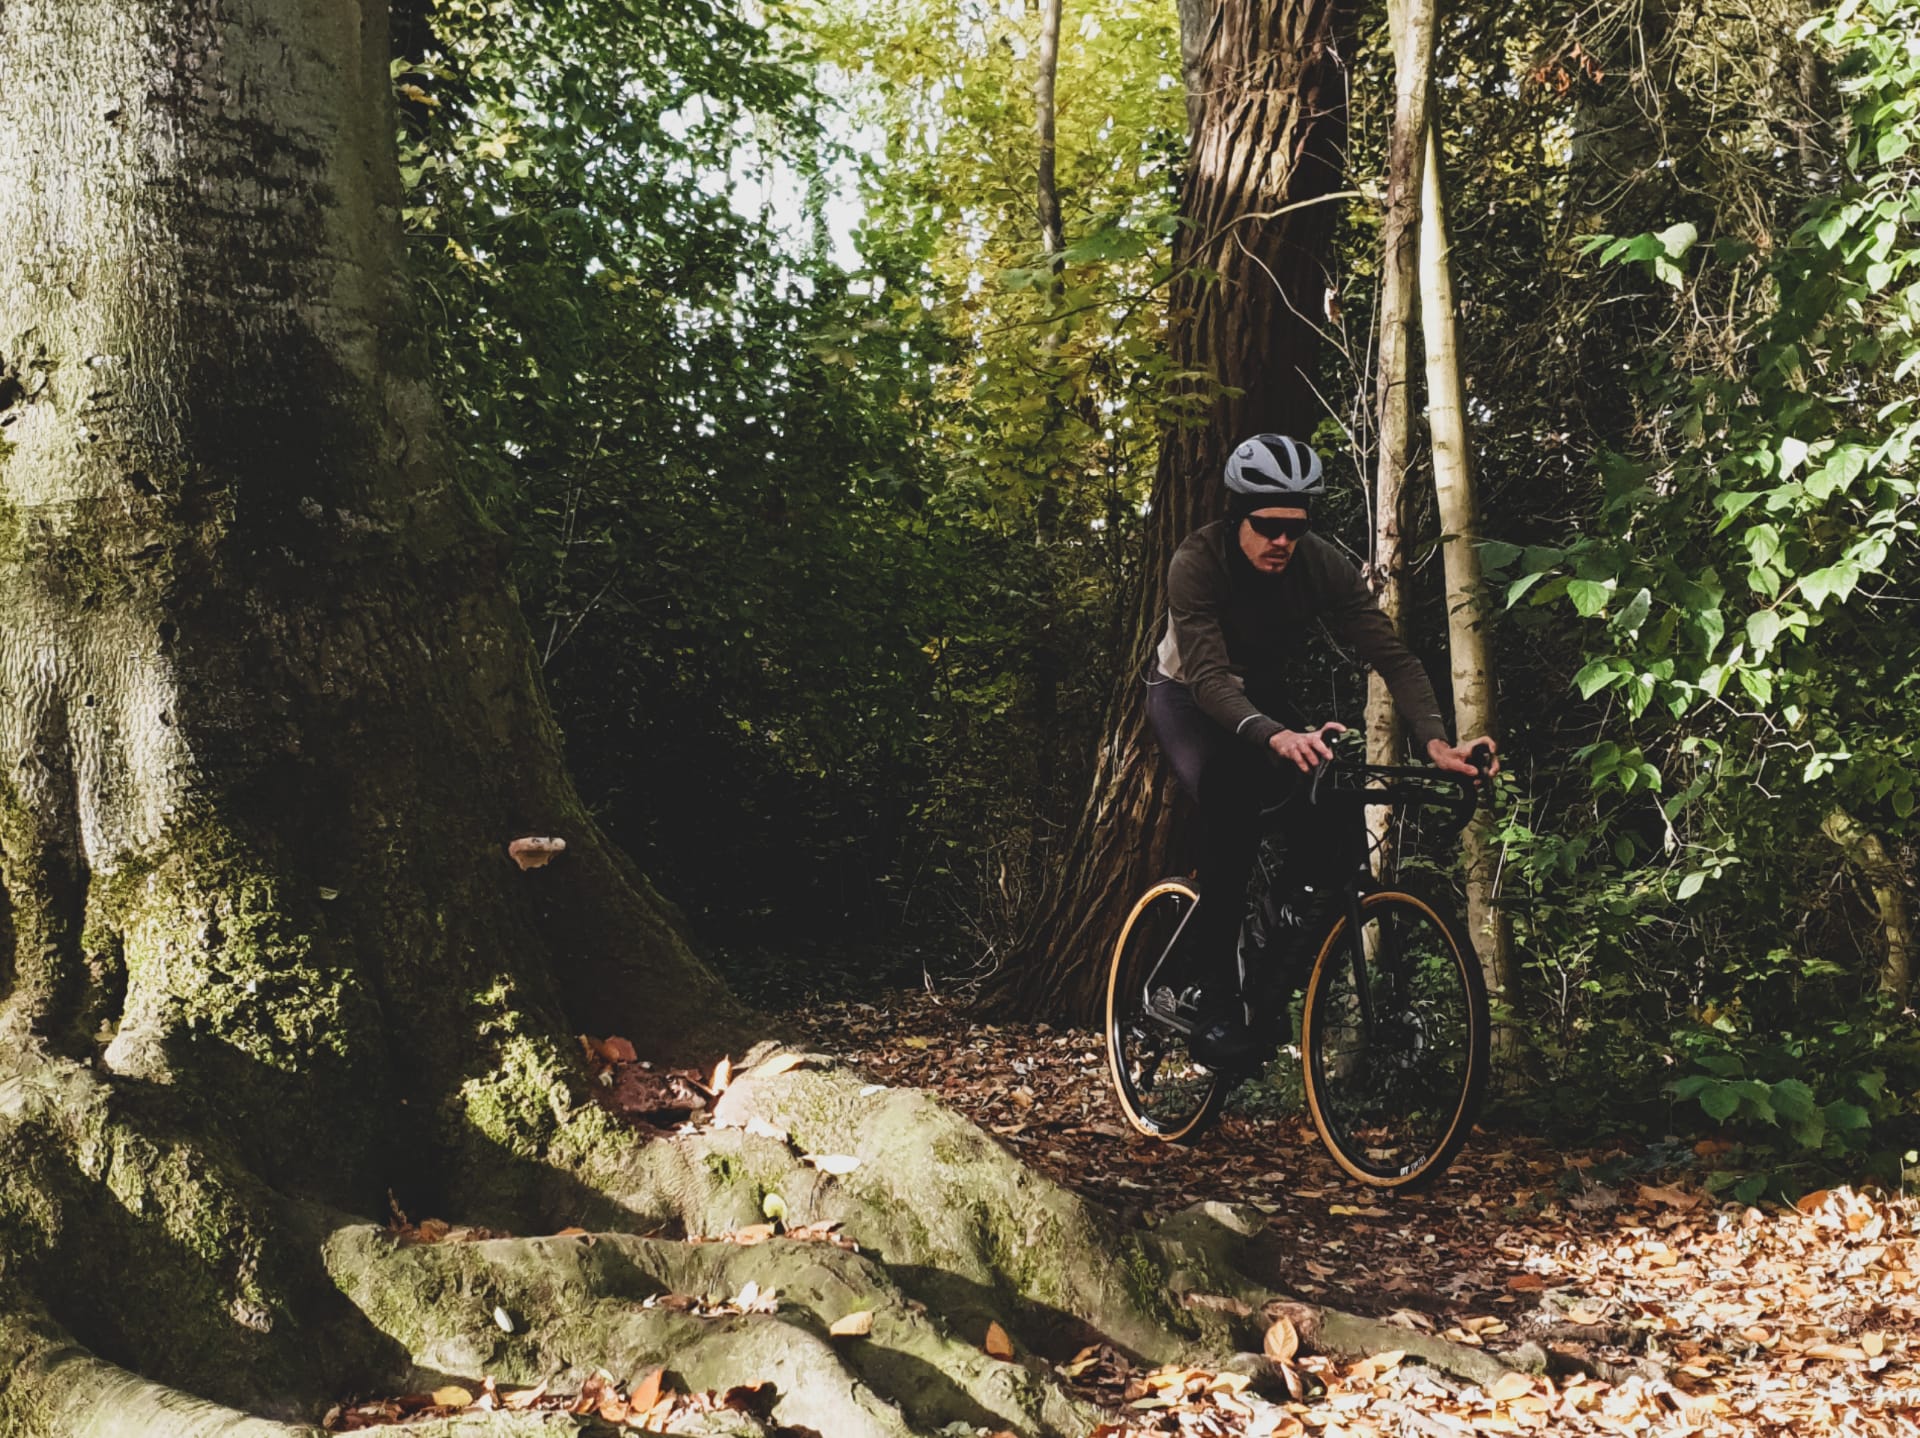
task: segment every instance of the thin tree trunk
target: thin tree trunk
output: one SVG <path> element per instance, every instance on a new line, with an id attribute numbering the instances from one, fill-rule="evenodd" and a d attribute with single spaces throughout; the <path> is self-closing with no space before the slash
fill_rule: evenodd
<path id="1" fill-rule="evenodd" d="M 1436 497 L 1442 541 L 1455 730 L 1461 741 L 1497 732 L 1489 610 L 1486 606 L 1479 552 L 1480 520 L 1459 353 L 1444 184 L 1433 118 L 1430 113 L 1425 142 L 1419 255 L 1421 310 Z M 1490 812 L 1482 808 L 1464 833 L 1468 921 L 1496 1011 L 1517 995 L 1510 923 L 1498 904 L 1499 853 Z"/>
<path id="2" fill-rule="evenodd" d="M 1126 669 L 1115 686 L 1089 796 L 1070 835 L 1053 857 L 1047 885 L 992 997 L 1021 1007 L 1089 1015 L 1095 1008 L 1113 938 L 1135 892 L 1177 865 L 1174 790 L 1146 726 L 1142 672 L 1165 621 L 1164 574 L 1174 549 L 1191 529 L 1221 513 L 1224 456 L 1237 437 L 1262 430 L 1305 431 L 1321 416 L 1309 383 L 1319 337 L 1306 317 L 1318 313 L 1327 286 L 1322 258 L 1334 218 L 1330 205 L 1311 203 L 1339 187 L 1347 84 L 1337 47 L 1350 33 L 1355 12 L 1348 0 L 1233 0 L 1211 7 L 1183 0 L 1180 7 L 1190 133 L 1169 325 L 1173 367 L 1209 376 L 1163 434 L 1139 571 L 1130 591 Z"/>
<path id="3" fill-rule="evenodd" d="M 1881 839 L 1844 809 L 1835 808 L 1822 823 L 1823 831 L 1861 873 L 1871 890 L 1880 922 L 1883 948 L 1878 985 L 1880 991 L 1904 1005 L 1911 996 L 1914 938 L 1904 876 L 1887 851 Z"/>
<path id="4" fill-rule="evenodd" d="M 1381 264 L 1376 383 L 1378 426 L 1370 581 L 1381 608 L 1396 631 L 1404 631 L 1406 574 L 1402 529 L 1404 496 L 1413 447 L 1410 355 L 1416 302 L 1421 170 L 1435 26 L 1434 0 L 1389 0 L 1389 18 L 1395 62 L 1395 106 L 1390 139 Z M 1390 765 L 1404 760 L 1404 736 L 1401 721 L 1385 683 L 1377 673 L 1369 676 L 1366 725 L 1369 762 Z M 1377 857 L 1390 864 L 1387 810 L 1368 813 Z"/>

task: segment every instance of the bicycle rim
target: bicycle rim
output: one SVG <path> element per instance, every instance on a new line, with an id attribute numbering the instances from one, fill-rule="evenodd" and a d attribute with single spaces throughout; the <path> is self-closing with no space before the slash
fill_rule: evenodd
<path id="1" fill-rule="evenodd" d="M 1155 884 L 1134 906 L 1115 945 L 1109 972 L 1106 1005 L 1106 1043 L 1111 1077 L 1119 1104 L 1130 1125 L 1140 1133 L 1173 1143 L 1187 1140 L 1201 1131 L 1217 1112 L 1228 1087 L 1220 1075 L 1190 1058 L 1185 1039 L 1146 1013 L 1146 982 L 1198 895 L 1184 880 L 1172 879 Z M 1178 987 L 1179 979 L 1170 964 L 1160 975 Z"/>
<path id="2" fill-rule="evenodd" d="M 1429 1181 L 1443 1171 L 1465 1141 L 1477 1113 L 1488 1070 L 1489 1022 L 1487 1000 L 1477 958 L 1442 911 L 1418 894 L 1384 890 L 1361 899 L 1361 980 L 1357 981 L 1347 916 L 1338 918 L 1319 947 L 1309 985 L 1302 1032 L 1306 1092 L 1314 1123 L 1330 1153 L 1349 1176 L 1377 1188 L 1410 1188 Z M 1364 1006 L 1358 981 L 1367 984 Z"/>

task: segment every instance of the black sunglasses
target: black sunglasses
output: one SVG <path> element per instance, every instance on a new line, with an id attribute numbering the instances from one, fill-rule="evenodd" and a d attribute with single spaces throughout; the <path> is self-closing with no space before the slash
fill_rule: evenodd
<path id="1" fill-rule="evenodd" d="M 1253 515 L 1246 518 L 1246 523 L 1259 535 L 1270 541 L 1284 537 L 1297 540 L 1311 529 L 1310 517 L 1263 516 Z"/>

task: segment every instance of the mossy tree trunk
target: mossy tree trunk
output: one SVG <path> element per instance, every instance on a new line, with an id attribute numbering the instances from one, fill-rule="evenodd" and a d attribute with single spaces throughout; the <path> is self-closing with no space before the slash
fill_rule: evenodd
<path id="1" fill-rule="evenodd" d="M 749 1022 L 686 948 L 663 906 L 594 828 L 571 787 L 502 565 L 502 545 L 465 503 L 439 435 L 399 259 L 384 0 L 65 0 L 0 7 L 0 1400 L 8 1436 L 285 1434 L 345 1393 L 666 1361 L 689 1383 L 777 1381 L 780 1420 L 839 1434 L 907 1434 L 965 1420 L 1037 1435 L 1084 1430 L 1086 1416 L 1043 1365 L 999 1364 L 977 1350 L 989 1314 L 1028 1352 L 1099 1333 L 1146 1357 L 1230 1341 L 1218 1318 L 1178 1307 L 1180 1290 L 1248 1291 L 1221 1262 L 1218 1225 L 1130 1235 L 926 1100 L 818 1067 L 746 1077 L 726 1094 L 726 1126 L 641 1145 L 587 1099 L 573 1032 L 623 1032 L 656 1058 L 718 1056 Z M 583 1252 L 527 1238 L 421 1255 L 376 1232 L 390 1190 L 414 1211 L 528 1234 L 577 1223 L 638 1236 Z M 795 1289 L 779 1313 L 704 1327 L 646 1316 L 644 1296 L 671 1285 L 739 1283 Z M 778 1241 L 720 1252 L 670 1243 L 759 1221 L 777 1191 L 791 1220 L 836 1219 L 864 1250 L 854 1257 Z M 858 1354 L 826 1343 L 822 1325 L 858 1304 L 889 1309 Z M 522 873 L 505 847 L 523 835 L 560 835 L 570 846 L 550 867 Z M 801 1162 L 827 1152 L 861 1160 L 839 1179 Z"/>
<path id="2" fill-rule="evenodd" d="M 1324 412 L 1311 382 L 1328 282 L 1324 259 L 1336 214 L 1323 200 L 1340 188 L 1346 113 L 1346 75 L 1340 55 L 1357 13 L 1345 0 L 1231 0 L 1212 6 L 1182 1 L 1180 12 L 1190 137 L 1168 327 L 1174 369 L 1203 377 L 1162 435 L 1145 539 L 1129 601 L 1127 669 L 1117 680 L 1087 801 L 1053 862 L 1043 894 L 997 987 L 999 1000 L 1024 1008 L 1090 1016 L 1102 989 L 1105 959 L 1134 895 L 1173 866 L 1176 793 L 1146 727 L 1142 670 L 1165 622 L 1165 574 L 1175 547 L 1194 527 L 1219 516 L 1225 501 L 1219 475 L 1232 442 L 1258 431 L 1309 432 Z"/>

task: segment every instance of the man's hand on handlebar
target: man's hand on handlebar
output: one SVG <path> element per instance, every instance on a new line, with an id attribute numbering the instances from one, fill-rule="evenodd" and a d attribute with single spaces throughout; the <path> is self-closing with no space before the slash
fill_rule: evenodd
<path id="1" fill-rule="evenodd" d="M 1293 763 L 1303 772 L 1309 772 L 1333 756 L 1327 740 L 1328 735 L 1346 732 L 1346 726 L 1337 722 L 1329 722 L 1308 731 L 1282 730 L 1269 738 L 1269 746 L 1277 756 Z"/>
<path id="2" fill-rule="evenodd" d="M 1443 739 L 1431 740 L 1427 747 L 1427 754 L 1433 764 L 1444 770 L 1468 776 L 1486 775 L 1491 776 L 1499 773 L 1497 746 L 1491 738 L 1483 737 L 1458 745 L 1450 745 Z M 1483 765 L 1475 762 L 1475 751 L 1484 748 Z"/>

